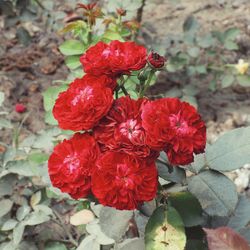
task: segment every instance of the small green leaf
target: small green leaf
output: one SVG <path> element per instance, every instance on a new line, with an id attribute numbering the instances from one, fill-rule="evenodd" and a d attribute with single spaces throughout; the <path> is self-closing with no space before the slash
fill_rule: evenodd
<path id="1" fill-rule="evenodd" d="M 13 233 L 13 240 L 15 245 L 17 245 L 21 242 L 23 234 L 25 227 L 25 226 L 22 222 L 20 223 L 14 228 Z"/>
<path id="2" fill-rule="evenodd" d="M 238 84 L 241 86 L 246 87 L 250 87 L 250 76 L 246 75 L 238 75 L 237 78 Z"/>
<path id="3" fill-rule="evenodd" d="M 41 211 L 35 211 L 31 213 L 30 212 L 29 217 L 28 215 L 24 221 L 24 224 L 27 225 L 32 226 L 40 224 L 46 222 L 50 220 L 50 217 L 48 215 Z"/>
<path id="4" fill-rule="evenodd" d="M 74 55 L 78 55 L 83 54 L 85 50 L 84 46 L 80 41 L 76 40 L 68 40 L 63 43 L 63 44 L 59 46 L 59 49 L 61 53 L 67 56 Z"/>
<path id="5" fill-rule="evenodd" d="M 1 229 L 2 231 L 6 231 L 11 230 L 16 226 L 18 222 L 17 221 L 13 219 L 10 219 L 6 221 L 3 225 Z"/>
<path id="6" fill-rule="evenodd" d="M 123 37 L 118 33 L 114 31 L 110 30 L 108 30 L 103 34 L 103 38 L 104 40 L 108 40 L 110 41 L 115 40 L 124 41 Z"/>
<path id="7" fill-rule="evenodd" d="M 80 65 L 81 67 L 80 59 L 79 61 L 79 56 L 77 55 L 73 55 L 75 56 L 70 56 L 66 57 L 65 62 L 68 68 L 72 70 L 73 70 L 79 67 Z"/>
<path id="8" fill-rule="evenodd" d="M 30 212 L 31 208 L 27 205 L 22 205 L 24 206 L 19 207 L 16 213 L 16 218 L 19 220 L 17 221 L 22 221 Z"/>
<path id="9" fill-rule="evenodd" d="M 240 33 L 240 30 L 237 28 L 229 28 L 224 34 L 224 39 L 227 40 L 235 40 Z"/>
<path id="10" fill-rule="evenodd" d="M 6 119 L 2 118 L 0 118 L 0 129 L 5 128 L 9 128 L 9 129 L 13 128 L 13 127 L 10 121 Z"/>
<path id="11" fill-rule="evenodd" d="M 0 209 L 1 207 L 0 212 L 0 218 L 7 214 L 9 212 L 10 212 L 11 209 L 13 205 L 13 202 L 9 199 L 4 199 L 0 201 Z"/>
<path id="12" fill-rule="evenodd" d="M 234 42 L 230 40 L 226 40 L 224 44 L 224 47 L 229 50 L 238 50 L 239 48 L 237 44 L 237 43 Z"/>
<path id="13" fill-rule="evenodd" d="M 183 28 L 184 32 L 193 32 L 197 31 L 199 27 L 199 23 L 197 21 L 194 17 L 195 16 L 189 16 L 185 21 L 183 25 Z"/>
<path id="14" fill-rule="evenodd" d="M 211 33 L 206 34 L 204 37 L 198 37 L 197 40 L 198 45 L 202 48 L 206 49 L 214 45 L 215 41 Z"/>
<path id="15" fill-rule="evenodd" d="M 33 153 L 28 156 L 28 160 L 29 160 L 38 164 L 40 164 L 47 161 L 49 157 L 47 154 L 39 152 L 35 152 L 37 153 Z"/>
<path id="16" fill-rule="evenodd" d="M 0 107 L 1 107 L 4 101 L 4 92 L 1 92 L 0 90 Z"/>
<path id="17" fill-rule="evenodd" d="M 221 84 L 222 88 L 226 88 L 232 85 L 234 81 L 234 76 L 232 75 L 223 75 L 223 77 L 221 81 Z"/>
<path id="18" fill-rule="evenodd" d="M 191 193 L 187 192 L 179 192 L 175 193 L 171 193 L 168 198 L 168 200 L 173 207 L 177 210 L 181 217 L 184 223 L 185 227 L 191 227 L 199 225 L 203 222 L 202 213 L 202 209 L 200 204 L 196 198 Z"/>
<path id="19" fill-rule="evenodd" d="M 197 47 L 191 47 L 193 48 L 189 48 L 187 51 L 190 56 L 195 58 L 199 56 L 200 52 L 200 49 Z"/>
<path id="20" fill-rule="evenodd" d="M 195 176 L 188 179 L 188 188 L 191 193 L 198 199 L 202 207 L 206 213 L 212 216 L 227 216 L 231 214 L 234 210 L 236 206 L 238 201 L 238 197 L 235 185 L 231 180 L 224 175 L 218 172 L 207 170 L 209 171 L 204 171 Z"/>
<path id="21" fill-rule="evenodd" d="M 47 245 L 46 243 L 45 250 L 67 250 L 66 246 L 64 244 L 57 242 L 49 242 Z"/>
<path id="22" fill-rule="evenodd" d="M 44 108 L 46 111 L 50 111 L 52 110 L 56 100 L 60 92 L 61 92 L 65 91 L 68 87 L 68 85 L 62 85 L 58 86 L 53 86 L 48 88 L 42 95 L 43 95 L 44 103 Z"/>

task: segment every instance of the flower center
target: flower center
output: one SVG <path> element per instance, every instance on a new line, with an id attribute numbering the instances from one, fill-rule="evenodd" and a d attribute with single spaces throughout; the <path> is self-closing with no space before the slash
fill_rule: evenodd
<path id="1" fill-rule="evenodd" d="M 70 174 L 74 172 L 75 170 L 79 168 L 80 164 L 80 160 L 78 158 L 76 154 L 73 154 L 66 156 L 63 162 L 67 167 L 67 168 L 70 173 Z"/>
<path id="2" fill-rule="evenodd" d="M 131 119 L 130 119 L 125 122 L 121 123 L 119 127 L 119 130 L 122 135 L 126 137 L 130 140 L 132 140 L 139 137 L 141 135 L 142 129 L 141 131 L 141 126 L 139 125 L 137 120 Z"/>
<path id="3" fill-rule="evenodd" d="M 91 99 L 93 96 L 93 88 L 90 86 L 86 86 L 85 88 L 79 91 L 78 95 L 75 96 L 71 103 L 72 103 L 73 106 L 77 105 L 79 101 L 83 101 Z"/>

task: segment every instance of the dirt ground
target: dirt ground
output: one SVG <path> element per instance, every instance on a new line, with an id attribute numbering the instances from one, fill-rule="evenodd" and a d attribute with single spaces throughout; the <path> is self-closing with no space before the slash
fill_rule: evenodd
<path id="1" fill-rule="evenodd" d="M 26 22 L 27 29 L 31 38 L 28 46 L 21 45 L 15 31 L 19 24 L 5 28 L 5 16 L 0 16 L 0 91 L 5 91 L 7 109 L 11 112 L 10 115 L 11 120 L 17 122 L 21 120 L 23 116 L 14 111 L 14 106 L 17 102 L 21 102 L 27 105 L 27 110 L 31 113 L 25 124 L 23 131 L 24 135 L 37 132 L 46 127 L 44 120 L 44 113 L 42 99 L 42 92 L 52 85 L 53 85 L 55 80 L 62 80 L 66 78 L 68 71 L 66 67 L 63 63 L 63 57 L 58 50 L 58 44 L 64 39 L 46 25 L 45 24 L 45 19 L 41 14 L 38 18 L 31 22 Z M 143 29 L 148 32 L 149 29 L 154 38 L 159 41 L 163 41 L 168 36 L 181 32 L 184 20 L 191 14 L 197 18 L 204 30 L 224 30 L 229 27 L 236 27 L 240 28 L 242 32 L 238 39 L 241 49 L 240 53 L 236 57 L 248 59 L 250 52 L 250 0 L 205 0 L 201 1 L 197 0 L 147 0 L 145 6 L 142 19 Z M 219 134 L 236 127 L 250 125 L 250 90 L 246 89 L 235 89 L 219 90 L 214 93 L 210 92 L 207 87 L 201 84 L 199 94 L 197 95 L 199 110 L 207 124 L 209 141 L 214 141 Z M 69 4 L 70 1 L 59 1 L 55 5 L 51 16 L 58 11 L 64 11 L 67 15 L 72 9 L 72 4 Z M 2 131 L 0 134 L 1 140 L 10 143 L 11 139 L 8 131 Z M 160 79 L 158 85 L 166 91 L 169 87 L 163 74 Z M 62 18 L 59 22 L 63 23 Z"/>

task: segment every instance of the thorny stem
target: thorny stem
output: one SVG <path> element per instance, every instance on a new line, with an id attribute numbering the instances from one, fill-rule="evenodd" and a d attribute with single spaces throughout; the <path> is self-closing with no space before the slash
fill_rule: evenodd
<path id="1" fill-rule="evenodd" d="M 58 219 L 60 223 L 60 225 L 64 230 L 68 237 L 70 242 L 75 246 L 77 247 L 78 246 L 78 242 L 74 239 L 72 235 L 68 229 L 65 225 L 63 220 L 59 213 L 57 211 L 53 210 L 53 212 Z"/>

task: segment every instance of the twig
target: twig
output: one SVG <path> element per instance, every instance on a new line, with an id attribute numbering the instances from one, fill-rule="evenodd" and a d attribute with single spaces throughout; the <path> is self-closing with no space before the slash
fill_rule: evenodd
<path id="1" fill-rule="evenodd" d="M 67 235 L 69 239 L 69 240 L 73 245 L 77 247 L 78 246 L 78 242 L 74 239 L 72 235 L 68 229 L 65 225 L 65 223 L 60 215 L 57 211 L 53 210 L 53 212 L 60 222 L 60 227 L 61 225 Z"/>

